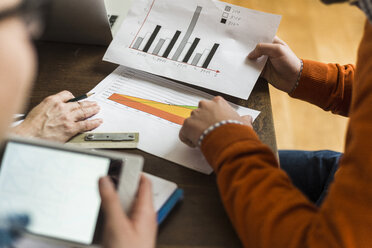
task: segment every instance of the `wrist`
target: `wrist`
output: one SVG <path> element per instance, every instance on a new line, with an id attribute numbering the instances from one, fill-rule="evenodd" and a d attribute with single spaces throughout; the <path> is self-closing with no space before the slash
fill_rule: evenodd
<path id="1" fill-rule="evenodd" d="M 37 137 L 37 132 L 38 134 L 37 128 L 36 128 L 31 125 L 25 120 L 26 121 L 24 121 L 15 127 L 14 126 L 11 130 L 11 132 L 19 136 L 26 137 Z"/>
<path id="2" fill-rule="evenodd" d="M 288 92 L 288 94 L 290 94 L 295 91 L 299 84 L 300 79 L 302 74 L 303 68 L 303 60 L 301 59 L 299 59 L 300 63 L 300 67 L 297 77 L 296 81 L 292 88 L 292 90 L 291 88 Z"/>
<path id="3" fill-rule="evenodd" d="M 233 124 L 246 125 L 243 122 L 235 120 L 224 120 L 219 122 L 218 122 L 212 125 L 203 131 L 203 132 L 200 136 L 197 143 L 198 147 L 201 147 L 203 141 L 205 137 L 219 127 L 228 124 Z"/>
<path id="4" fill-rule="evenodd" d="M 239 147 L 245 150 L 250 149 L 257 146 L 261 144 L 260 140 L 255 132 L 250 126 L 246 125 L 232 124 L 221 126 L 206 136 L 203 141 L 202 145 L 200 149 L 203 154 L 208 162 L 217 174 L 219 170 L 226 160 L 225 156 L 229 156 L 232 154 L 240 153 L 239 149 L 235 148 Z M 227 149 L 233 153 L 229 152 L 226 153 Z M 245 145 L 250 144 L 248 147 Z"/>

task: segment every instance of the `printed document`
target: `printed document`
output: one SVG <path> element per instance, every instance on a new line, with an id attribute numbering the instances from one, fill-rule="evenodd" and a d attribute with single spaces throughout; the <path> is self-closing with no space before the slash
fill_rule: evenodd
<path id="1" fill-rule="evenodd" d="M 89 92 L 95 92 L 95 94 L 87 100 L 98 102 L 101 108 L 100 112 L 92 118 L 102 118 L 104 123 L 93 132 L 140 132 L 138 148 L 144 151 L 184 166 L 209 175 L 213 171 L 204 158 L 199 149 L 190 148 L 184 144 L 179 139 L 179 132 L 184 120 L 189 117 L 192 111 L 198 107 L 199 100 L 208 99 L 212 99 L 213 96 L 192 88 L 184 86 L 180 84 L 176 84 L 166 79 L 143 73 L 123 67 L 118 67 L 115 71 Z M 241 115 L 251 115 L 254 119 L 259 115 L 258 111 L 232 104 L 230 105 Z"/>
<path id="2" fill-rule="evenodd" d="M 268 58 L 264 57 L 254 61 L 247 59 L 247 55 L 261 42 L 272 42 L 281 20 L 281 16 L 261 12 L 241 7 L 216 0 L 135 0 L 127 16 L 105 55 L 104 60 L 172 79 L 234 96 L 243 99 L 248 98 Z"/>

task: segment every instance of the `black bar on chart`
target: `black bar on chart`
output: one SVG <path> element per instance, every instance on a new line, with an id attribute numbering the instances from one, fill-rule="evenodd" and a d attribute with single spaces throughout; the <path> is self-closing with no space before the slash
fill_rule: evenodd
<path id="1" fill-rule="evenodd" d="M 140 45 L 141 45 L 144 38 L 140 37 L 138 37 L 133 47 L 135 49 L 139 49 Z"/>
<path id="2" fill-rule="evenodd" d="M 202 67 L 206 69 L 206 67 L 207 69 L 216 52 L 219 46 L 219 44 L 215 43 L 209 54 L 206 59 L 205 62 L 204 62 Z"/>
<path id="3" fill-rule="evenodd" d="M 188 62 L 190 59 L 193 53 L 197 46 L 200 41 L 200 39 L 199 38 L 195 38 L 194 41 L 191 46 L 184 58 L 183 61 L 184 63 L 188 63 Z"/>
<path id="4" fill-rule="evenodd" d="M 162 57 L 167 58 L 168 58 L 169 55 L 177 41 L 181 33 L 181 31 L 176 31 L 176 32 L 167 48 Z"/>
<path id="5" fill-rule="evenodd" d="M 201 13 L 202 9 L 202 7 L 201 6 L 197 6 L 192 19 L 184 37 L 181 42 L 174 55 L 172 58 L 172 60 L 177 61 L 182 53 L 190 37 L 194 30 Z"/>
<path id="6" fill-rule="evenodd" d="M 161 49 L 165 42 L 165 39 L 160 39 L 155 48 L 153 52 L 154 55 L 158 55 Z"/>
<path id="7" fill-rule="evenodd" d="M 146 44 L 143 50 L 143 52 L 148 52 L 148 51 L 150 48 L 155 39 L 159 32 L 161 28 L 161 26 L 157 25 L 154 30 L 154 31 L 150 37 L 150 38 Z"/>
<path id="8" fill-rule="evenodd" d="M 197 66 L 197 65 L 199 62 L 202 56 L 202 54 L 201 53 L 197 53 L 194 58 L 191 64 L 191 65 L 196 66 Z"/>

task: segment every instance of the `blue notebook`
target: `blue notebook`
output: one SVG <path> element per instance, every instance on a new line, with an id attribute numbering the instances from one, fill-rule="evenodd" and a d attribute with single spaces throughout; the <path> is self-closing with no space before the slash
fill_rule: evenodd
<path id="1" fill-rule="evenodd" d="M 178 188 L 177 184 L 149 174 L 145 174 L 147 178 L 149 178 L 152 183 L 153 193 L 153 198 L 155 210 L 157 211 L 157 221 L 160 225 L 166 218 L 171 211 L 176 205 L 180 201 L 183 199 L 183 190 Z"/>

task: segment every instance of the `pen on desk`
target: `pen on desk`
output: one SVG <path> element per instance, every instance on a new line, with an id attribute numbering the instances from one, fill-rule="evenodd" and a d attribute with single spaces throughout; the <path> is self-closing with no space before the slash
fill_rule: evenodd
<path id="1" fill-rule="evenodd" d="M 88 93 L 83 95 L 82 95 L 71 99 L 67 101 L 68 103 L 71 102 L 76 102 L 87 98 L 96 93 Z"/>

